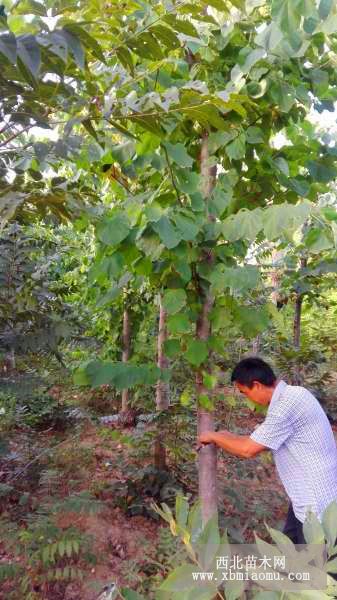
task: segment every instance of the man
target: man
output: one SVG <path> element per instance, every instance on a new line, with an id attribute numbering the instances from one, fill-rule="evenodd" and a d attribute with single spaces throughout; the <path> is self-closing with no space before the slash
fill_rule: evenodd
<path id="1" fill-rule="evenodd" d="M 305 543 L 303 532 L 303 524 L 308 510 L 313 511 L 320 520 L 325 509 L 333 500 L 337 500 L 337 449 L 333 433 L 327 417 L 316 398 L 303 387 L 287 385 L 283 380 L 277 381 L 274 372 L 268 364 L 259 358 L 252 357 L 243 360 L 237 364 L 233 371 L 231 379 L 237 389 L 255 403 L 268 407 L 266 418 L 250 436 L 235 435 L 227 431 L 213 432 L 205 432 L 197 438 L 200 444 L 213 443 L 230 453 L 243 458 L 251 458 L 263 451 L 271 449 L 279 475 L 290 501 L 286 522 L 283 532 L 296 544 Z"/>

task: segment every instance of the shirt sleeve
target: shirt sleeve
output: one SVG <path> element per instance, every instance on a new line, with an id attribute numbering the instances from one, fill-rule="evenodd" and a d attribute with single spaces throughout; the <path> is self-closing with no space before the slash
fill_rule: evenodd
<path id="1" fill-rule="evenodd" d="M 269 414 L 265 419 L 261 425 L 256 428 L 250 436 L 252 440 L 265 446 L 273 450 L 278 450 L 283 443 L 294 433 L 293 422 L 289 417 L 289 415 L 281 415 Z"/>

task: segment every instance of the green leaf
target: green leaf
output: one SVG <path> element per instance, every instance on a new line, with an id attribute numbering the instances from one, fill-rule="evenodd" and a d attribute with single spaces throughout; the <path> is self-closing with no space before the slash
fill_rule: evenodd
<path id="1" fill-rule="evenodd" d="M 312 178 L 316 181 L 324 183 L 327 183 L 332 180 L 336 178 L 337 173 L 337 169 L 334 167 L 325 165 L 316 161 L 308 161 L 306 165 Z"/>
<path id="2" fill-rule="evenodd" d="M 225 588 L 226 600 L 235 600 L 239 599 L 242 595 L 244 591 L 245 587 L 245 585 L 244 581 L 229 581 L 229 582 L 225 584 Z"/>
<path id="3" fill-rule="evenodd" d="M 263 29 L 255 38 L 255 43 L 262 46 L 267 52 L 273 51 L 280 43 L 283 39 L 283 34 L 275 22 L 272 22 Z"/>
<path id="4" fill-rule="evenodd" d="M 226 152 L 230 160 L 238 160 L 244 157 L 246 149 L 245 145 L 246 139 L 244 134 L 243 133 L 239 135 L 239 136 L 226 146 Z"/>
<path id="5" fill-rule="evenodd" d="M 271 527 L 266 523 L 265 524 L 270 536 L 277 546 L 281 551 L 285 548 L 289 548 L 290 551 L 296 553 L 297 551 L 293 543 L 287 535 L 281 531 L 278 531 L 278 530 Z"/>
<path id="6" fill-rule="evenodd" d="M 42 560 L 44 564 L 48 563 L 50 559 L 50 546 L 45 546 L 42 551 Z"/>
<path id="7" fill-rule="evenodd" d="M 257 235 L 262 229 L 263 225 L 262 218 L 262 213 L 261 209 L 250 210 L 242 209 L 237 213 L 227 218 L 223 221 L 222 231 L 224 238 L 231 242 L 241 239 L 245 240 L 254 241 Z"/>
<path id="8" fill-rule="evenodd" d="M 176 520 L 178 524 L 181 528 L 185 528 L 186 527 L 189 509 L 189 505 L 186 497 L 184 496 L 180 493 L 178 493 L 176 497 L 175 508 L 175 512 Z"/>
<path id="9" fill-rule="evenodd" d="M 131 388 L 137 385 L 154 385 L 159 379 L 164 381 L 167 376 L 166 372 L 152 365 L 136 365 L 128 363 L 115 362 L 117 363 L 98 361 L 92 361 L 85 368 L 86 373 L 91 386 L 96 387 L 102 385 L 110 385 L 119 390 Z"/>
<path id="10" fill-rule="evenodd" d="M 85 386 L 89 385 L 90 381 L 85 369 L 85 367 L 81 367 L 74 372 L 73 380 L 75 385 L 81 386 Z"/>
<path id="11" fill-rule="evenodd" d="M 98 225 L 97 230 L 97 236 L 100 241 L 109 246 L 116 246 L 127 237 L 130 231 L 130 228 L 128 220 L 122 212 L 118 212 L 111 217 L 105 218 L 102 223 Z"/>
<path id="12" fill-rule="evenodd" d="M 102 62 L 105 63 L 105 58 L 101 47 L 95 38 L 88 33 L 84 28 L 77 24 L 73 22 L 67 22 L 63 27 L 64 30 L 69 32 L 80 39 L 82 43 L 86 48 L 90 49 L 95 57 Z"/>
<path id="13" fill-rule="evenodd" d="M 206 342 L 202 340 L 189 340 L 187 344 L 187 350 L 185 354 L 186 359 L 193 365 L 198 367 L 207 359 L 208 355 L 208 350 Z"/>
<path id="14" fill-rule="evenodd" d="M 188 315 L 184 313 L 179 313 L 171 316 L 167 319 L 167 325 L 168 329 L 172 334 L 187 333 L 191 330 L 191 324 L 189 320 Z"/>
<path id="15" fill-rule="evenodd" d="M 68 48 L 72 54 L 77 65 L 80 69 L 84 69 L 85 62 L 85 58 L 84 51 L 82 47 L 81 43 L 77 36 L 73 33 L 65 29 L 58 31 L 58 34 L 62 36 L 65 40 Z"/>
<path id="16" fill-rule="evenodd" d="M 156 222 L 160 220 L 160 219 L 163 215 L 163 209 L 161 205 L 155 201 L 154 201 L 148 206 L 146 206 L 145 211 L 146 218 L 151 222 Z"/>
<path id="17" fill-rule="evenodd" d="M 203 374 L 203 384 L 206 388 L 210 390 L 214 389 L 217 383 L 217 377 L 206 372 L 204 373 Z"/>
<path id="18" fill-rule="evenodd" d="M 264 307 L 259 308 L 255 307 L 249 307 L 239 306 L 235 311 L 235 321 L 242 331 L 245 337 L 249 338 L 254 337 L 268 328 L 270 319 L 269 318 L 268 310 Z"/>
<path id="19" fill-rule="evenodd" d="M 164 354 L 169 358 L 173 358 L 181 353 L 180 339 L 169 339 L 164 342 Z"/>
<path id="20" fill-rule="evenodd" d="M 160 584 L 159 590 L 170 592 L 181 592 L 191 590 L 196 586 L 192 573 L 195 572 L 195 565 L 190 564 L 186 564 L 178 567 L 172 572 L 169 575 L 161 585 Z"/>
<path id="21" fill-rule="evenodd" d="M 172 29 L 161 24 L 156 24 L 151 27 L 150 31 L 154 33 L 158 40 L 166 46 L 170 50 L 175 49 L 180 47 L 180 43 L 179 39 Z"/>
<path id="22" fill-rule="evenodd" d="M 294 88 L 287 83 L 274 81 L 270 87 L 269 91 L 272 98 L 276 105 L 278 105 L 282 112 L 288 113 L 292 107 L 295 101 L 295 92 Z"/>
<path id="23" fill-rule="evenodd" d="M 138 275 L 142 275 L 146 277 L 150 275 L 153 269 L 152 261 L 149 258 L 145 257 L 137 261 L 137 262 L 134 266 L 135 271 Z"/>
<path id="24" fill-rule="evenodd" d="M 191 535 L 191 543 L 194 544 L 199 537 L 203 529 L 203 525 L 201 509 L 201 503 L 198 499 L 193 506 L 189 513 L 188 520 L 188 529 Z"/>
<path id="25" fill-rule="evenodd" d="M 298 29 L 301 21 L 301 16 L 298 10 L 298 0 L 272 0 L 271 7 L 271 13 L 276 22 L 280 27 L 286 34 L 290 34 Z"/>
<path id="26" fill-rule="evenodd" d="M 306 33 L 311 34 L 313 33 L 319 24 L 319 19 L 318 19 L 314 17 L 309 17 L 305 19 L 303 24 L 303 28 Z"/>
<path id="27" fill-rule="evenodd" d="M 198 38 L 198 33 L 194 26 L 190 21 L 186 20 L 178 19 L 175 15 L 171 14 L 167 14 L 163 17 L 163 21 L 167 22 L 171 26 L 173 30 L 184 34 L 190 36 Z"/>
<path id="28" fill-rule="evenodd" d="M 226 329 L 232 325 L 231 315 L 228 309 L 220 306 L 219 307 L 215 307 L 212 311 L 210 315 L 210 319 L 212 324 L 212 331 L 217 332 L 219 329 L 226 328 Z"/>
<path id="29" fill-rule="evenodd" d="M 192 194 L 199 191 L 200 180 L 200 176 L 196 173 L 192 171 L 185 169 L 176 169 L 176 176 L 178 185 L 178 189 L 183 192 L 188 194 Z"/>
<path id="30" fill-rule="evenodd" d="M 133 590 L 129 589 L 123 587 L 123 588 L 120 589 L 120 593 L 122 596 L 124 600 L 146 600 L 144 596 L 141 595 L 137 592 Z"/>
<path id="31" fill-rule="evenodd" d="M 303 525 L 303 532 L 306 543 L 311 544 L 323 544 L 325 539 L 324 530 L 322 526 L 314 512 L 310 512 L 307 516 Z"/>
<path id="32" fill-rule="evenodd" d="M 213 411 L 214 409 L 214 404 L 212 400 L 209 396 L 205 394 L 202 394 L 197 397 L 198 403 L 198 405 L 208 411 Z"/>
<path id="33" fill-rule="evenodd" d="M 228 14 L 228 7 L 223 0 L 202 0 L 203 4 L 211 6 L 222 12 L 224 12 Z"/>
<path id="34" fill-rule="evenodd" d="M 337 537 L 337 502 L 333 500 L 328 506 L 323 513 L 322 522 L 323 530 L 324 528 L 325 537 L 332 546 L 335 544 Z"/>
<path id="35" fill-rule="evenodd" d="M 197 120 L 205 129 L 210 130 L 211 126 L 219 130 L 222 130 L 226 128 L 226 122 L 220 113 L 216 106 L 208 104 L 209 105 L 199 105 L 196 107 L 188 106 L 184 111 L 189 117 L 193 121 Z M 244 110 L 239 103 L 229 102 L 226 105 L 228 110 L 238 110 L 242 113 Z"/>
<path id="36" fill-rule="evenodd" d="M 303 197 L 307 195 L 310 189 L 310 185 L 307 181 L 306 179 L 297 177 L 295 178 L 289 179 L 288 184 L 290 188 L 300 196 L 304 196 Z"/>
<path id="37" fill-rule="evenodd" d="M 209 278 L 214 292 L 219 292 L 224 291 L 227 287 L 234 291 L 243 293 L 256 287 L 260 280 L 260 273 L 258 268 L 252 265 L 248 265 L 243 267 L 226 268 L 220 265 L 213 270 Z"/>
<path id="38" fill-rule="evenodd" d="M 337 558 L 330 560 L 326 563 L 325 567 L 327 572 L 330 573 L 337 573 Z"/>
<path id="39" fill-rule="evenodd" d="M 247 143 L 253 144 L 262 143 L 264 142 L 263 132 L 260 128 L 255 126 L 250 126 L 246 131 L 246 135 Z"/>
<path id="40" fill-rule="evenodd" d="M 335 208 L 329 207 L 324 207 L 322 210 L 322 212 L 325 218 L 330 221 L 337 221 L 337 212 Z"/>
<path id="41" fill-rule="evenodd" d="M 181 241 L 181 235 L 174 226 L 171 222 L 168 217 L 164 215 L 157 222 L 153 222 L 151 225 L 153 229 L 159 236 L 164 245 L 169 249 L 176 247 Z"/>
<path id="42" fill-rule="evenodd" d="M 187 298 L 185 290 L 178 288 L 180 289 L 172 289 L 164 291 L 163 300 L 163 307 L 166 312 L 170 315 L 174 314 L 178 312 L 185 306 Z"/>
<path id="43" fill-rule="evenodd" d="M 154 35 L 150 31 L 146 31 L 141 33 L 136 37 L 132 37 L 127 41 L 127 45 L 130 49 L 141 57 L 146 59 L 155 60 L 159 60 L 163 58 L 163 53 L 160 45 L 158 41 Z"/>
<path id="44" fill-rule="evenodd" d="M 229 188 L 230 189 L 224 190 L 220 186 L 216 186 L 213 190 L 208 202 L 208 206 L 211 213 L 215 213 L 217 216 L 221 217 L 224 212 L 230 204 L 233 194 L 233 190 Z"/>
<path id="45" fill-rule="evenodd" d="M 199 538 L 196 547 L 198 558 L 198 562 L 201 566 L 201 570 L 209 571 L 214 565 L 216 556 L 217 556 L 220 544 L 220 537 L 217 514 L 212 517 L 209 518 L 205 525 Z"/>
<path id="46" fill-rule="evenodd" d="M 186 241 L 193 241 L 196 237 L 199 231 L 199 227 L 196 224 L 193 219 L 186 216 L 180 213 L 181 214 L 176 214 L 174 218 L 177 228 L 182 239 Z"/>
<path id="47" fill-rule="evenodd" d="M 67 540 L 65 543 L 65 547 L 66 553 L 69 558 L 71 558 L 73 549 L 72 545 L 72 541 L 71 540 Z"/>
<path id="48" fill-rule="evenodd" d="M 34 36 L 29 34 L 24 35 L 17 37 L 17 54 L 20 59 L 25 66 L 36 79 L 39 72 L 41 61 L 41 57 L 40 48 Z"/>
<path id="49" fill-rule="evenodd" d="M 187 407 L 191 405 L 192 401 L 192 394 L 191 387 L 189 386 L 187 386 L 183 391 L 180 397 L 180 401 L 181 405 Z"/>
<path id="50" fill-rule="evenodd" d="M 299 226 L 304 224 L 310 214 L 311 206 L 309 202 L 303 201 L 296 205 L 292 205 L 285 203 L 268 207 L 262 213 L 263 226 L 266 238 L 271 241 L 281 238 L 286 233 L 294 232 Z"/>
<path id="51" fill-rule="evenodd" d="M 9 32 L 10 33 L 5 33 L 0 36 L 0 51 L 8 60 L 10 62 L 14 65 L 16 64 L 17 56 L 17 44 L 15 36 L 13 33 Z"/>
<path id="52" fill-rule="evenodd" d="M 175 163 L 181 167 L 188 167 L 186 168 L 192 167 L 193 163 L 193 159 L 188 154 L 185 147 L 182 143 L 173 144 L 166 142 L 162 145 L 164 145 L 167 151 L 168 155 Z"/>
<path id="53" fill-rule="evenodd" d="M 305 238 L 305 245 L 309 248 L 311 253 L 319 253 L 324 250 L 332 248 L 334 244 L 333 240 L 330 238 L 324 230 L 317 228 L 313 228 L 308 233 Z"/>
<path id="54" fill-rule="evenodd" d="M 323 20 L 327 19 L 331 11 L 333 4 L 333 0 L 321 0 L 318 9 L 319 17 Z"/>
<path id="55" fill-rule="evenodd" d="M 58 552 L 61 557 L 63 557 L 65 553 L 65 549 L 66 549 L 64 540 L 62 540 L 58 542 Z"/>
<path id="56" fill-rule="evenodd" d="M 282 173 L 287 177 L 289 176 L 289 166 L 287 161 L 282 157 L 278 157 L 274 159 L 273 162 L 281 172 Z"/>
<path id="57" fill-rule="evenodd" d="M 116 49 L 116 54 L 118 59 L 124 68 L 129 71 L 132 76 L 134 76 L 134 66 L 131 52 L 129 50 L 126 46 L 121 46 Z"/>
<path id="58" fill-rule="evenodd" d="M 90 135 L 97 141 L 98 141 L 98 136 L 96 131 L 90 119 L 84 119 L 82 122 L 83 125 Z"/>
<path id="59" fill-rule="evenodd" d="M 190 281 L 192 276 L 192 272 L 190 266 L 188 262 L 184 260 L 179 260 L 174 264 L 175 269 L 180 275 L 184 282 L 186 282 L 186 283 Z"/>

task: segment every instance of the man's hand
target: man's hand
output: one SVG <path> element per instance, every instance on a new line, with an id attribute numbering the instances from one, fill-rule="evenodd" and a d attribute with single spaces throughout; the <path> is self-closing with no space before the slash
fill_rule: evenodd
<path id="1" fill-rule="evenodd" d="M 204 444 L 214 443 L 217 446 L 233 455 L 243 458 L 252 458 L 261 451 L 268 450 L 268 448 L 256 442 L 246 435 L 237 435 L 225 430 L 217 432 L 209 431 L 203 433 L 198 436 L 198 442 L 199 446 L 196 450 L 200 450 Z"/>
<path id="2" fill-rule="evenodd" d="M 211 443 L 213 442 L 213 438 L 214 432 L 210 431 L 208 431 L 199 435 L 198 439 L 198 443 L 201 444 L 206 444 Z"/>

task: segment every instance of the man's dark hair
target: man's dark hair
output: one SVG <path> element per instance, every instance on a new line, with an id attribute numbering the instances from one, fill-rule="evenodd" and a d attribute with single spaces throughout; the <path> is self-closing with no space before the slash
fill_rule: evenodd
<path id="1" fill-rule="evenodd" d="M 231 376 L 231 382 L 235 381 L 250 388 L 253 386 L 253 382 L 257 381 L 270 388 L 276 382 L 276 377 L 271 367 L 266 362 L 259 358 L 252 357 L 250 358 L 246 358 L 240 361 L 235 367 Z"/>

